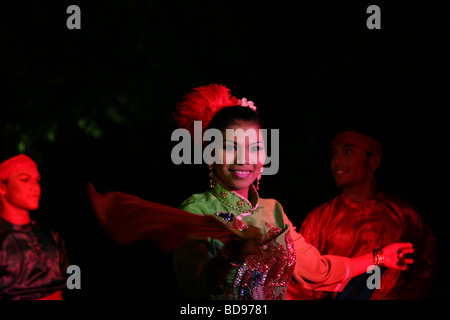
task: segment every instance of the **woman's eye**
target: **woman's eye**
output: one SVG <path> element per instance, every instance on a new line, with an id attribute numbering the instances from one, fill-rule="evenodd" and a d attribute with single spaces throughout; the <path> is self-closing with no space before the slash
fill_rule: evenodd
<path id="1" fill-rule="evenodd" d="M 262 146 L 255 146 L 251 148 L 252 153 L 253 152 L 256 152 L 264 150 L 264 147 Z"/>
<path id="2" fill-rule="evenodd" d="M 235 151 L 236 149 L 234 145 L 224 145 L 223 148 L 224 150 L 229 151 Z"/>
<path id="3" fill-rule="evenodd" d="M 353 150 L 351 149 L 346 149 L 345 152 L 346 156 L 347 155 L 353 154 Z"/>

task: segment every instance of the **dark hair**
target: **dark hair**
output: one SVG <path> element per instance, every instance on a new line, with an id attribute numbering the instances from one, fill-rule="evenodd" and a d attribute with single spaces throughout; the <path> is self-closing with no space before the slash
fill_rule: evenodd
<path id="1" fill-rule="evenodd" d="M 236 106 L 225 107 L 218 111 L 213 117 L 208 127 L 209 128 L 214 128 L 223 131 L 229 126 L 234 124 L 238 121 L 250 122 L 257 124 L 260 128 L 264 128 L 264 122 L 258 112 L 248 107 L 236 105 Z"/>

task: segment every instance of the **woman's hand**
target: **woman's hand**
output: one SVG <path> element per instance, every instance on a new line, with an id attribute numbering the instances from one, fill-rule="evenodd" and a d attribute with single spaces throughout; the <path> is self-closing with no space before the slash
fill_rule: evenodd
<path id="1" fill-rule="evenodd" d="M 240 235 L 235 237 L 227 243 L 222 252 L 222 255 L 227 258 L 231 261 L 235 261 L 239 259 L 243 256 L 255 253 L 259 248 L 262 243 L 263 235 L 260 229 L 250 224 L 247 229 L 241 232 L 240 231 Z"/>
<path id="2" fill-rule="evenodd" d="M 414 261 L 410 258 L 405 258 L 405 254 L 409 254 L 414 252 L 413 245 L 410 243 L 394 243 L 387 246 L 382 249 L 384 256 L 384 266 L 394 269 L 401 270 L 407 270 L 408 264 L 412 264 Z"/>

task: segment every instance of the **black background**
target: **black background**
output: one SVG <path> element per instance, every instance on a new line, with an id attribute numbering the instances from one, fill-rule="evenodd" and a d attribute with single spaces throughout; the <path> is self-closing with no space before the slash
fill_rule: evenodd
<path id="1" fill-rule="evenodd" d="M 449 215 L 449 183 L 448 89 L 448 55 L 444 49 L 448 38 L 446 13 L 439 5 L 428 2 L 359 2 L 351 3 L 327 2 L 299 3 L 203 1 L 18 1 L 2 8 L 0 38 L 0 70 L 1 74 L 0 155 L 2 161 L 23 151 L 37 161 L 43 179 L 41 205 L 34 215 L 44 223 L 60 232 L 66 241 L 71 264 L 79 265 L 82 272 L 82 290 L 66 290 L 65 299 L 183 299 L 171 272 L 170 254 L 161 252 L 151 242 L 125 246 L 114 243 L 105 236 L 95 220 L 84 191 L 89 180 L 101 191 L 117 190 L 176 207 L 192 193 L 203 192 L 209 186 L 205 165 L 173 165 L 169 154 L 175 143 L 170 138 L 175 126 L 172 115 L 176 102 L 194 87 L 220 82 L 230 89 L 233 96 L 253 100 L 270 128 L 280 129 L 280 169 L 275 176 L 262 176 L 260 196 L 279 200 L 293 223 L 299 225 L 311 209 L 337 194 L 329 167 L 330 140 L 339 129 L 356 128 L 372 134 L 382 142 L 385 151 L 378 177 L 382 189 L 408 199 L 430 224 L 438 242 L 439 273 L 431 299 L 448 299 L 447 255 Z M 81 30 L 68 30 L 66 7 L 75 3 L 81 8 Z M 381 30 L 368 30 L 366 9 L 372 3 L 381 7 Z"/>

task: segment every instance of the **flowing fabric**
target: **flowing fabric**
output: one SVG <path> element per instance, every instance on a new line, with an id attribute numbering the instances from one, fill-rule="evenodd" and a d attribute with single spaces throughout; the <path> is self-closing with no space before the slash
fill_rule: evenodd
<path id="1" fill-rule="evenodd" d="M 223 223 L 213 216 L 196 215 L 180 209 L 146 200 L 122 192 L 112 191 L 100 195 L 90 183 L 87 191 L 95 214 L 102 227 L 111 238 L 116 241 L 123 244 L 130 244 L 145 240 L 149 240 L 155 242 L 162 250 L 167 251 L 173 250 L 185 239 L 191 235 L 195 235 L 219 239 L 225 243 L 229 241 L 232 237 L 236 236 L 236 232 L 228 227 Z"/>

